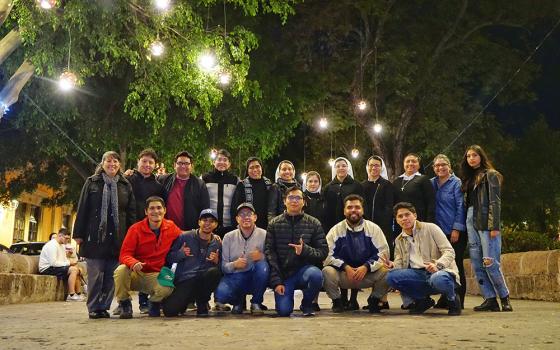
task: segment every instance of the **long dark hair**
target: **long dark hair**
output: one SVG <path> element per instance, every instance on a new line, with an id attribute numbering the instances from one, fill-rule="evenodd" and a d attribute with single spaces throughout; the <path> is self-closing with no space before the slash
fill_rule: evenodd
<path id="1" fill-rule="evenodd" d="M 463 158 L 461 165 L 461 172 L 462 188 L 463 192 L 467 191 L 470 186 L 471 188 L 474 184 L 479 185 L 483 177 L 487 170 L 495 170 L 494 166 L 481 146 L 475 144 L 468 147 L 465 152 Z M 481 159 L 479 168 L 475 169 L 470 166 L 467 161 L 467 154 L 469 151 L 473 151 L 479 155 Z M 502 181 L 502 176 L 498 173 L 499 180 Z"/>

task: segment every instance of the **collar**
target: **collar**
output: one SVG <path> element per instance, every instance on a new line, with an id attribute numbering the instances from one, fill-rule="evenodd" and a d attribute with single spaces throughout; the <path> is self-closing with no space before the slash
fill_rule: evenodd
<path id="1" fill-rule="evenodd" d="M 404 173 L 399 176 L 401 178 L 403 178 L 403 180 L 408 181 L 415 177 L 416 176 L 421 176 L 421 172 L 420 174 L 417 170 L 417 172 L 409 176 Z"/>
<path id="2" fill-rule="evenodd" d="M 353 228 L 349 225 L 347 220 L 346 219 L 344 220 L 346 227 L 347 231 L 354 232 L 359 232 L 364 231 L 364 227 L 365 223 L 364 219 L 362 218 L 360 222 L 354 227 Z"/>
<path id="3" fill-rule="evenodd" d="M 421 229 L 421 225 L 418 220 L 416 220 L 413 227 L 412 231 L 412 235 L 410 236 L 403 230 L 401 234 L 402 237 L 406 239 L 414 239 L 412 238 L 416 235 L 417 231 Z"/>

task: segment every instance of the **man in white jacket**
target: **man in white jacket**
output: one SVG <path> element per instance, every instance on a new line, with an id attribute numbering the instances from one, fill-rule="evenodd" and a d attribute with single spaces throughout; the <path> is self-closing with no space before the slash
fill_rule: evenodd
<path id="1" fill-rule="evenodd" d="M 85 300 L 80 292 L 80 271 L 76 264 L 77 263 L 72 263 L 68 260 L 65 245 L 65 235 L 67 231 L 65 228 L 61 228 L 56 236 L 44 245 L 39 258 L 39 273 L 45 275 L 53 275 L 62 280 L 66 280 L 68 285 L 68 294 L 67 301 L 83 301 Z"/>

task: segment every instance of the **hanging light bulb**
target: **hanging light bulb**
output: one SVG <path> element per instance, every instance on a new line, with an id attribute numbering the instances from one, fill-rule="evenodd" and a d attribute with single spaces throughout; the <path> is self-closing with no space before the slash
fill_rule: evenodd
<path id="1" fill-rule="evenodd" d="M 164 53 L 165 48 L 162 42 L 158 39 L 155 40 L 155 41 L 150 44 L 150 52 L 151 52 L 153 56 L 159 57 L 160 56 Z"/>
<path id="2" fill-rule="evenodd" d="M 60 75 L 58 83 L 59 87 L 62 91 L 67 92 L 73 89 L 75 86 L 77 82 L 77 76 L 73 73 L 69 71 L 65 71 Z"/>
<path id="3" fill-rule="evenodd" d="M 224 71 L 220 73 L 218 79 L 219 79 L 219 83 L 224 86 L 227 85 L 231 82 L 231 74 L 228 74 L 230 73 Z"/>
<path id="4" fill-rule="evenodd" d="M 375 123 L 373 127 L 373 129 L 375 133 L 379 133 L 381 132 L 383 128 L 381 124 L 379 123 Z"/>
<path id="5" fill-rule="evenodd" d="M 170 0 L 154 0 L 153 3 L 155 8 L 160 11 L 166 11 L 169 9 L 170 5 Z"/>
<path id="6" fill-rule="evenodd" d="M 367 102 L 364 100 L 360 100 L 357 105 L 358 109 L 361 111 L 363 111 L 367 109 Z"/>
<path id="7" fill-rule="evenodd" d="M 359 150 L 357 148 L 353 148 L 351 151 L 351 154 L 353 158 L 358 158 L 359 154 Z"/>
<path id="8" fill-rule="evenodd" d="M 304 182 L 306 181 L 307 176 L 307 172 L 303 172 L 300 176 L 301 180 Z"/>
<path id="9" fill-rule="evenodd" d="M 212 149 L 210 152 L 210 159 L 215 160 L 217 157 L 217 151 L 216 149 Z"/>
<path id="10" fill-rule="evenodd" d="M 327 118 L 323 117 L 319 119 L 319 127 L 322 129 L 326 129 L 328 126 L 328 122 Z"/>
<path id="11" fill-rule="evenodd" d="M 56 4 L 56 0 L 37 0 L 37 4 L 43 9 L 44 9 L 48 10 L 53 8 Z"/>
<path id="12" fill-rule="evenodd" d="M 332 166 L 330 167 L 334 166 L 335 162 L 335 159 L 334 158 L 330 158 L 328 161 L 329 166 Z"/>
<path id="13" fill-rule="evenodd" d="M 209 72 L 214 70 L 215 69 L 217 65 L 216 58 L 212 53 L 205 53 L 200 56 L 198 60 L 198 65 L 201 70 L 205 72 Z"/>

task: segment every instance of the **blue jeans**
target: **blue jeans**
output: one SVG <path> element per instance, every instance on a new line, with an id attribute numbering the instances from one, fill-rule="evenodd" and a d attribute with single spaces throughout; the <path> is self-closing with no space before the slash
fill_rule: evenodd
<path id="1" fill-rule="evenodd" d="M 299 289 L 303 291 L 302 309 L 311 309 L 313 300 L 318 296 L 323 283 L 323 278 L 322 271 L 314 265 L 306 265 L 298 270 L 298 271 L 283 282 L 285 288 L 284 295 L 281 295 L 275 292 L 275 307 L 279 316 L 288 317 L 292 312 L 294 308 L 294 290 Z"/>
<path id="2" fill-rule="evenodd" d="M 240 305 L 244 299 L 246 294 L 252 294 L 251 304 L 261 304 L 263 301 L 263 296 L 267 286 L 269 277 L 269 267 L 267 261 L 263 259 L 254 264 L 250 270 L 241 272 L 225 274 L 222 278 L 215 292 L 214 293 L 216 302 L 227 303 L 234 305 Z"/>
<path id="3" fill-rule="evenodd" d="M 469 207 L 467 211 L 467 222 L 468 242 L 471 264 L 484 299 L 499 297 L 505 297 L 509 295 L 509 291 L 502 272 L 500 263 L 501 249 L 501 238 L 500 234 L 494 238 L 490 238 L 490 231 L 479 231 L 474 228 L 474 212 L 473 207 Z M 485 266 L 483 262 L 484 259 L 490 259 L 489 264 Z"/>
<path id="4" fill-rule="evenodd" d="M 454 275 L 444 270 L 438 271 L 433 274 L 423 269 L 410 269 L 398 269 L 389 271 L 387 278 L 387 283 L 392 287 L 399 290 L 405 296 L 417 300 L 421 300 L 426 298 L 433 294 L 444 294 L 449 302 L 454 301 L 455 297 L 455 288 L 457 284 Z"/>
<path id="5" fill-rule="evenodd" d="M 113 275 L 115 270 L 119 264 L 117 258 L 101 259 L 93 259 L 87 258 L 87 285 L 88 283 L 87 307 L 89 312 L 103 311 L 111 309 L 110 308 L 114 293 L 115 288 Z"/>

